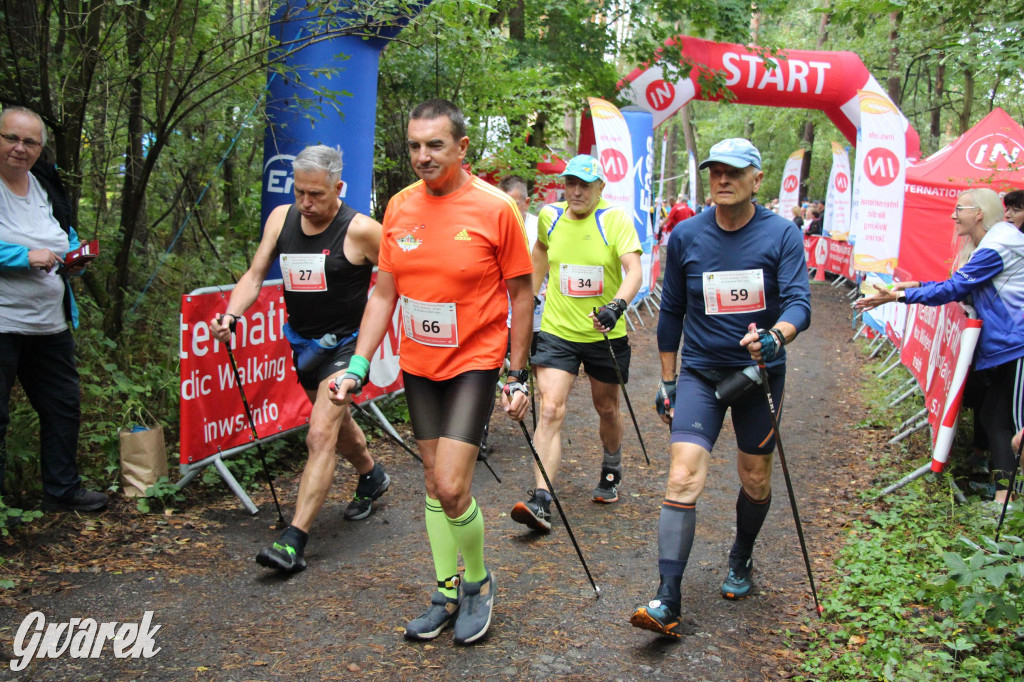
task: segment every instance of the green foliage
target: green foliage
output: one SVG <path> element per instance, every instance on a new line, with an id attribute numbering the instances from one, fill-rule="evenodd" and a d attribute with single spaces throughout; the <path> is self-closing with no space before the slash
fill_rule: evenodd
<path id="1" fill-rule="evenodd" d="M 145 490 L 145 496 L 137 498 L 136 503 L 137 510 L 141 513 L 147 514 L 158 509 L 170 509 L 184 502 L 186 497 L 181 490 L 165 476 L 161 476 L 154 484 Z"/>
<path id="2" fill-rule="evenodd" d="M 917 484 L 903 490 L 868 512 L 868 520 L 852 525 L 849 541 L 835 565 L 841 580 L 824 600 L 827 625 L 812 631 L 800 669 L 808 679 L 1018 679 L 1024 671 L 1024 629 L 1019 616 L 1024 600 L 1024 545 L 1018 537 L 1007 537 L 997 545 L 990 539 L 982 538 L 984 547 L 956 536 L 958 531 L 970 533 L 993 522 L 969 509 L 951 511 L 942 487 Z M 1018 515 L 1008 523 L 1008 528 L 1024 528 L 1024 516 Z"/>

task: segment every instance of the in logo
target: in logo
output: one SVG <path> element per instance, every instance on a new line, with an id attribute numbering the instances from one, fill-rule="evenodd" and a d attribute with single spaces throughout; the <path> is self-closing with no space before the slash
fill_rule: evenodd
<path id="1" fill-rule="evenodd" d="M 834 185 L 837 192 L 844 193 L 848 191 L 849 187 L 849 177 L 843 172 L 836 173 Z"/>
<path id="2" fill-rule="evenodd" d="M 649 105 L 656 111 L 661 111 L 668 108 L 674 100 L 676 95 L 675 87 L 671 82 L 661 79 L 657 79 L 648 84 L 645 92 L 645 96 Z"/>
<path id="3" fill-rule="evenodd" d="M 884 148 L 874 148 L 867 153 L 864 163 L 863 169 L 869 180 L 876 186 L 886 186 L 892 183 L 897 177 L 901 168 L 900 161 L 892 151 Z"/>
<path id="4" fill-rule="evenodd" d="M 977 169 L 987 171 L 996 171 L 1019 170 L 1024 161 L 1021 157 L 1021 143 L 1001 133 L 994 133 L 983 137 L 971 144 L 966 153 L 966 160 L 969 165 Z"/>
<path id="5" fill-rule="evenodd" d="M 798 178 L 794 175 L 789 175 L 784 178 L 783 185 L 783 189 L 787 192 L 793 192 L 797 190 L 799 183 Z"/>
<path id="6" fill-rule="evenodd" d="M 618 182 L 625 178 L 629 170 L 629 165 L 623 153 L 616 149 L 604 149 L 601 153 L 600 161 L 605 174 L 609 183 Z"/>

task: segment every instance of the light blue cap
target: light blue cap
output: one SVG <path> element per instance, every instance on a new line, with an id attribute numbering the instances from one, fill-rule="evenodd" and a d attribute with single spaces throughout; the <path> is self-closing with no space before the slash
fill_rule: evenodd
<path id="1" fill-rule="evenodd" d="M 561 177 L 570 176 L 575 176 L 589 183 L 598 180 L 605 181 L 604 173 L 598 160 L 589 155 L 582 154 L 574 157 L 569 161 L 566 168 L 560 175 Z"/>
<path id="2" fill-rule="evenodd" d="M 757 148 L 748 140 L 744 138 L 730 138 L 722 141 L 712 146 L 709 153 L 709 157 L 698 166 L 702 170 L 706 168 L 712 163 L 719 162 L 737 168 L 745 168 L 753 165 L 757 170 L 761 170 L 761 157 Z"/>

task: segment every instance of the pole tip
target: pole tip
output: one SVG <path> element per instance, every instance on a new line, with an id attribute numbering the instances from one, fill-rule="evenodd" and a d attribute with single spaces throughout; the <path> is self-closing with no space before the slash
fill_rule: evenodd
<path id="1" fill-rule="evenodd" d="M 594 586 L 595 593 L 596 595 L 596 599 L 600 599 L 601 594 L 601 590 L 599 586 L 595 585 Z"/>
<path id="2" fill-rule="evenodd" d="M 823 613 L 824 609 L 823 605 L 818 604 L 820 605 L 817 605 L 817 610 L 819 617 L 823 617 Z"/>

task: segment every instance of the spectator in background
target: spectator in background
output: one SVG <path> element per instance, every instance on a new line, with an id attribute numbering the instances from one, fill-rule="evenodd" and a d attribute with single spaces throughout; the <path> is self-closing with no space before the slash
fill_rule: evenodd
<path id="1" fill-rule="evenodd" d="M 1004 210 L 1004 217 L 1005 221 L 1011 223 L 1019 230 L 1024 230 L 1024 190 L 1015 190 L 1005 194 L 1003 198 Z"/>
<path id="2" fill-rule="evenodd" d="M 961 266 L 949 279 L 941 282 L 898 282 L 890 290 L 876 285 L 877 294 L 859 300 L 855 306 L 861 310 L 868 310 L 888 302 L 917 303 L 934 306 L 971 297 L 978 315 L 983 322 L 974 357 L 974 372 L 985 390 L 980 412 L 992 453 L 992 464 L 996 472 L 996 503 L 1000 509 L 1009 492 L 1002 480 L 1008 478 L 1015 465 L 1015 453 L 1011 448 L 1011 438 L 1024 424 L 1024 405 L 1020 392 L 1024 375 L 1024 317 L 1019 313 L 1024 307 L 1024 236 L 1010 223 L 1000 221 L 1003 211 L 997 194 L 987 187 L 961 192 L 951 216 L 956 226 L 957 235 L 968 239 L 960 258 Z"/>
<path id="3" fill-rule="evenodd" d="M 792 207 L 792 220 L 797 226 L 802 231 L 804 231 L 803 224 L 804 226 L 803 213 L 803 208 L 798 204 Z"/>
<path id="4" fill-rule="evenodd" d="M 49 510 L 95 511 L 107 506 L 108 495 L 84 488 L 76 465 L 81 416 L 79 383 L 72 330 L 78 326 L 78 314 L 68 277 L 83 272 L 85 265 L 63 268 L 65 254 L 81 245 L 71 224 L 72 206 L 54 164 L 39 161 L 46 141 L 45 125 L 39 115 L 27 108 L 10 106 L 0 113 L 0 302 L 0 494 L 3 490 L 3 475 L 6 462 L 6 436 L 9 420 L 8 402 L 15 380 L 19 379 L 30 402 L 39 415 L 41 469 L 44 493 L 42 507 Z"/>
<path id="5" fill-rule="evenodd" d="M 821 235 L 823 230 L 823 222 L 822 215 L 818 208 L 811 208 L 810 211 L 811 220 L 808 227 L 807 232 L 808 235 Z"/>
<path id="6" fill-rule="evenodd" d="M 663 236 L 667 237 L 666 230 L 669 234 L 676 224 L 695 215 L 694 210 L 688 206 L 688 202 L 684 195 L 680 194 L 677 198 L 675 203 L 666 217 L 659 225 L 659 239 Z"/>

